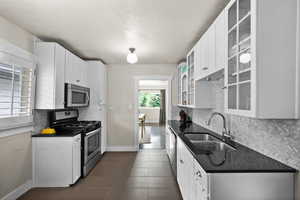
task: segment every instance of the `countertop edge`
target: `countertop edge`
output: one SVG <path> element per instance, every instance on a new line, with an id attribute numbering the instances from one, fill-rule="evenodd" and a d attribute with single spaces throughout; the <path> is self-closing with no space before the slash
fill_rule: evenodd
<path id="1" fill-rule="evenodd" d="M 201 162 L 197 159 L 196 155 L 190 148 L 186 143 L 186 142 L 179 133 L 176 132 L 170 123 L 171 120 L 169 120 L 167 124 L 168 127 L 170 127 L 171 131 L 175 133 L 177 137 L 179 137 L 185 146 L 189 151 L 192 155 L 193 157 L 203 169 L 207 173 L 248 173 L 297 173 L 298 171 L 298 170 L 278 161 L 263 154 L 262 155 L 274 160 L 290 168 L 291 169 L 284 169 L 280 170 L 278 169 L 274 170 L 270 169 L 249 170 L 222 170 L 224 169 L 218 170 L 207 170 L 202 167 Z M 206 130 L 208 130 L 208 133 L 213 133 L 213 131 L 209 130 L 208 129 L 197 124 L 196 125 Z M 236 143 L 243 146 L 245 146 L 235 141 L 234 142 Z M 258 152 L 254 150 L 248 147 L 246 147 L 253 151 Z M 216 134 L 215 132 L 214 134 Z"/>

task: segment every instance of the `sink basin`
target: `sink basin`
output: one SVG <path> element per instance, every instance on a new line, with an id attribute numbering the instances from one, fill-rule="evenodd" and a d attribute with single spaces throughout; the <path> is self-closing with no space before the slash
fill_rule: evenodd
<path id="1" fill-rule="evenodd" d="M 220 141 L 212 141 L 190 140 L 190 141 L 197 149 L 211 152 L 228 151 L 232 151 L 236 150 L 236 149 L 225 143 Z"/>
<path id="2" fill-rule="evenodd" d="M 236 150 L 236 149 L 227 144 L 223 142 L 218 138 L 208 134 L 202 133 L 204 134 L 198 134 L 186 133 L 184 136 L 191 142 L 196 149 L 201 151 L 208 152 L 215 152 L 228 151 L 232 151 Z"/>
<path id="3" fill-rule="evenodd" d="M 214 141 L 218 140 L 217 138 L 208 134 L 194 134 L 190 133 L 192 134 L 185 134 L 184 136 L 188 139 L 193 143 L 192 141 L 196 141 L 194 142 L 201 141 Z"/>

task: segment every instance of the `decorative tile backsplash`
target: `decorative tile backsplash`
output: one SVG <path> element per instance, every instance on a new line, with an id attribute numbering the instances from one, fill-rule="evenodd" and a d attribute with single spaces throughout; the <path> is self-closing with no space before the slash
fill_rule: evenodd
<path id="1" fill-rule="evenodd" d="M 263 120 L 233 115 L 225 115 L 227 120 L 227 124 L 235 140 L 251 148 L 297 169 L 300 170 L 300 120 Z M 222 79 L 214 82 L 214 89 L 216 97 L 216 109 L 184 109 L 192 118 L 193 122 L 206 127 L 206 123 L 212 112 L 216 111 L 219 112 L 224 113 L 224 92 L 223 90 L 224 80 Z M 215 117 L 212 121 L 211 125 L 209 128 L 219 133 L 222 133 L 222 123 L 221 118 Z M 181 108 L 174 106 L 173 105 L 172 114 L 173 119 L 179 119 L 178 114 Z"/>
<path id="2" fill-rule="evenodd" d="M 34 110 L 34 132 L 37 133 L 38 133 L 43 129 L 49 126 L 48 111 L 46 110 Z"/>

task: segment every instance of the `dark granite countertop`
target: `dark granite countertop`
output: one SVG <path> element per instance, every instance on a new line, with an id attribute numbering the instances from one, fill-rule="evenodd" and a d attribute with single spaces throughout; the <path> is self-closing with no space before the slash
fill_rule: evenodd
<path id="1" fill-rule="evenodd" d="M 198 162 L 207 173 L 233 173 L 240 172 L 238 173 L 261 172 L 289 172 L 293 173 L 298 171 L 297 170 L 282 163 L 247 147 L 237 142 L 233 141 L 226 141 L 226 143 L 235 148 L 235 151 L 202 151 L 200 146 L 198 146 L 202 144 L 193 144 L 183 135 L 186 133 L 207 133 L 213 136 L 220 138 L 220 135 L 194 123 L 183 124 L 179 121 L 171 120 L 167 122 L 169 126 L 178 137 L 182 140 Z"/>
<path id="2" fill-rule="evenodd" d="M 69 131 L 63 130 L 63 131 L 58 130 L 57 129 L 56 134 L 40 134 L 42 133 L 33 134 L 32 137 L 73 137 L 77 135 L 82 133 L 82 131 L 81 130 L 73 131 Z"/>

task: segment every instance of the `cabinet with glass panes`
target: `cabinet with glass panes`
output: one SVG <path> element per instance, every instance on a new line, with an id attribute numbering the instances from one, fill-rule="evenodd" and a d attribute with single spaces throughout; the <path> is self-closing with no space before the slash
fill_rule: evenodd
<path id="1" fill-rule="evenodd" d="M 177 67 L 178 83 L 178 105 L 187 105 L 187 88 L 188 82 L 187 84 L 188 78 L 188 69 L 187 65 L 185 61 L 183 61 L 179 63 Z"/>
<path id="2" fill-rule="evenodd" d="M 195 59 L 194 50 L 192 50 L 187 56 L 187 65 L 188 69 L 187 74 L 188 72 L 188 85 L 187 89 L 188 93 L 188 103 L 186 103 L 190 106 L 193 106 L 194 104 L 195 85 L 194 80 L 194 75 Z"/>
<path id="3" fill-rule="evenodd" d="M 295 94 L 296 82 L 296 41 L 297 36 L 296 27 L 297 5 L 296 1 L 292 1 L 250 0 L 232 0 L 225 9 L 227 30 L 227 64 L 225 68 L 225 84 L 226 88 L 225 97 L 225 111 L 228 113 L 260 118 L 297 118 L 296 105 L 298 101 Z"/>
<path id="4" fill-rule="evenodd" d="M 194 106 L 195 98 L 195 92 L 194 73 L 194 60 L 195 60 L 194 56 L 194 52 L 192 49 L 189 54 L 187 56 L 187 62 L 181 62 L 178 66 L 177 70 L 178 70 L 178 97 L 179 106 L 193 107 Z"/>

